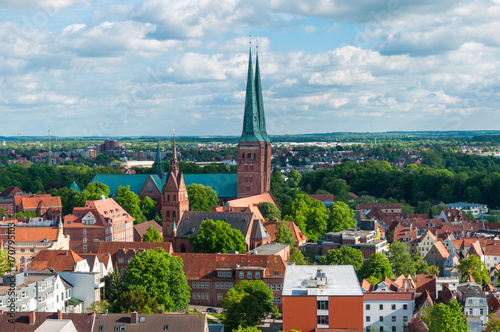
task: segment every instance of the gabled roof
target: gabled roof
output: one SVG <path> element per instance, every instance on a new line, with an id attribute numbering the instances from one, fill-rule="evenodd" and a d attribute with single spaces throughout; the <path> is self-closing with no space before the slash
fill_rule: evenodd
<path id="1" fill-rule="evenodd" d="M 213 190 L 216 191 L 219 198 L 224 197 L 237 197 L 237 174 L 184 174 L 184 179 L 186 186 L 188 186 L 194 183 L 212 187 Z"/>
<path id="2" fill-rule="evenodd" d="M 417 288 L 416 291 L 418 293 L 422 293 L 426 290 L 432 293 L 436 294 L 436 275 L 429 275 L 418 274 L 416 277 Z"/>
<path id="3" fill-rule="evenodd" d="M 71 185 L 68 189 L 69 190 L 74 189 L 78 191 L 80 194 L 81 192 L 81 191 L 79 187 L 78 186 L 74 180 Z"/>
<path id="4" fill-rule="evenodd" d="M 291 231 L 294 237 L 294 239 L 295 243 L 299 243 L 307 240 L 304 234 L 296 225 L 293 221 L 288 221 L 288 227 Z M 271 242 L 275 242 L 276 241 L 276 237 L 277 229 L 276 222 L 272 221 L 264 222 L 264 226 L 266 229 L 271 238 Z"/>
<path id="5" fill-rule="evenodd" d="M 231 225 L 232 228 L 240 231 L 245 237 L 249 230 L 249 228 L 254 217 L 254 213 L 244 212 L 226 212 L 204 211 L 184 211 L 181 221 L 179 223 L 177 231 L 177 237 L 183 237 L 196 236 L 197 233 L 203 221 L 210 219 L 214 221 L 221 220 L 226 222 Z"/>
<path id="6" fill-rule="evenodd" d="M 468 252 L 469 256 L 471 254 L 473 254 L 479 257 L 483 256 L 484 254 L 480 244 L 479 241 L 475 241 L 471 246 Z"/>
<path id="7" fill-rule="evenodd" d="M 363 289 L 367 292 L 371 291 L 372 285 L 365 279 L 363 279 L 360 285 L 362 289 Z"/>
<path id="8" fill-rule="evenodd" d="M 62 208 L 61 197 L 53 197 L 50 195 L 35 195 L 29 196 L 21 195 L 17 195 L 13 197 L 15 198 L 16 205 L 21 205 L 22 209 L 26 210 L 27 209 L 36 209 L 39 205 L 43 208 Z"/>
<path id="9" fill-rule="evenodd" d="M 100 182 L 108 186 L 110 190 L 110 195 L 116 194 L 116 191 L 120 185 L 125 187 L 128 185 L 130 186 L 130 190 L 136 194 L 139 194 L 147 179 L 149 178 L 150 174 L 136 174 L 132 175 L 126 174 L 97 174 L 90 182 Z"/>
<path id="10" fill-rule="evenodd" d="M 12 326 L 15 326 L 15 331 L 20 332 L 32 332 L 39 328 L 47 319 L 54 320 L 58 319 L 58 312 L 38 312 L 34 312 L 35 318 L 34 324 L 30 324 L 29 317 L 33 312 L 16 312 L 14 317 L 15 321 L 15 325 L 9 321 L 12 318 L 7 314 L 0 314 L 0 330 L 4 331 L 8 331 L 12 329 Z M 72 321 L 77 331 L 92 331 L 94 320 L 93 314 L 77 313 L 62 313 L 62 319 L 68 319 Z M 195 316 L 194 314 L 189 316 Z"/>
<path id="11" fill-rule="evenodd" d="M 447 284 L 443 284 L 443 288 L 439 296 L 438 301 L 439 302 L 444 304 L 447 305 L 450 301 L 455 300 L 455 297 L 453 293 L 450 289 Z"/>
<path id="12" fill-rule="evenodd" d="M 156 221 L 152 220 L 150 221 L 149 221 L 134 225 L 134 233 L 138 234 L 140 237 L 142 239 L 144 235 L 147 231 L 147 229 L 151 226 L 155 229 L 161 234 L 163 233 L 162 228 Z"/>
<path id="13" fill-rule="evenodd" d="M 234 207 L 258 206 L 259 203 L 264 202 L 268 202 L 276 206 L 276 203 L 274 199 L 270 193 L 266 192 L 261 194 L 237 199 L 234 199 L 227 202 L 228 205 Z"/>
<path id="14" fill-rule="evenodd" d="M 271 237 L 270 236 L 262 224 L 259 220 L 255 220 L 253 224 L 251 235 L 251 238 L 254 239 L 268 239 Z"/>
<path id="15" fill-rule="evenodd" d="M 42 250 L 33 258 L 27 270 L 34 271 L 41 271 L 48 268 L 53 268 L 56 272 L 67 271 L 74 271 L 76 264 L 84 259 L 77 254 L 71 250 Z"/>
<path id="16" fill-rule="evenodd" d="M 0 193 L 0 197 L 11 197 L 17 194 L 18 193 L 23 193 L 23 191 L 17 187 L 15 186 L 10 186 Z"/>
<path id="17" fill-rule="evenodd" d="M 488 244 L 485 246 L 484 255 L 487 256 L 500 256 L 500 246 L 497 244 Z"/>
<path id="18" fill-rule="evenodd" d="M 498 313 L 500 314 L 499 309 L 500 311 L 500 302 L 497 297 L 493 294 L 490 294 L 490 295 L 487 302 L 488 303 L 488 307 L 489 313 L 494 313 L 497 318 L 498 318 Z"/>
<path id="19" fill-rule="evenodd" d="M 446 259 L 449 255 L 449 253 L 444 245 L 441 241 L 438 241 L 433 244 L 433 248 L 431 248 L 431 251 L 434 247 L 435 248 L 438 254 L 444 259 Z"/>
<path id="20" fill-rule="evenodd" d="M 167 253 L 171 254 L 173 253 L 172 244 L 171 242 L 120 242 L 104 241 L 100 241 L 98 249 L 98 254 L 109 254 L 113 257 L 120 249 L 126 252 L 132 250 L 138 252 L 142 250 L 146 250 L 153 249 L 159 247 L 163 248 Z M 113 262 L 114 264 L 117 262 Z"/>
<path id="21" fill-rule="evenodd" d="M 428 290 L 426 290 L 416 299 L 415 304 L 415 312 L 419 312 L 422 309 L 426 302 L 428 302 L 430 306 L 433 306 L 434 304 L 433 300 Z"/>

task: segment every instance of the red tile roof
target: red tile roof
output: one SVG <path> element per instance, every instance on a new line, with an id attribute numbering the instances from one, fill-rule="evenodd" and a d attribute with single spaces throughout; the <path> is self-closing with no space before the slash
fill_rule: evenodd
<path id="1" fill-rule="evenodd" d="M 150 226 L 151 226 L 155 229 L 161 234 L 163 234 L 163 232 L 162 228 L 156 221 L 152 220 L 150 221 L 149 221 L 134 225 L 134 235 L 137 234 L 142 239 L 144 235 L 147 231 Z"/>
<path id="2" fill-rule="evenodd" d="M 18 193 L 23 193 L 23 191 L 17 187 L 15 186 L 10 186 L 0 193 L 0 197 L 12 197 Z"/>
<path id="3" fill-rule="evenodd" d="M 293 221 L 288 221 L 288 227 L 291 231 L 294 237 L 295 242 L 297 243 L 301 243 L 306 241 L 306 238 L 304 234 L 296 225 Z M 277 241 L 276 240 L 276 235 L 277 231 L 276 222 L 272 221 L 264 222 L 264 226 L 267 232 L 271 237 L 271 242 Z"/>
<path id="4" fill-rule="evenodd" d="M 417 287 L 416 292 L 418 293 L 422 293 L 426 290 L 427 290 L 431 293 L 436 293 L 436 275 L 426 275 L 418 274 L 420 275 L 416 275 L 416 279 Z"/>
<path id="5" fill-rule="evenodd" d="M 126 252 L 131 249 L 136 251 L 153 249 L 159 247 L 163 248 L 167 253 L 171 254 L 173 253 L 172 242 L 121 242 L 101 241 L 99 243 L 98 252 L 99 254 L 108 253 L 113 256 L 121 249 Z"/>
<path id="6" fill-rule="evenodd" d="M 16 242 L 41 242 L 45 239 L 50 242 L 53 242 L 57 240 L 59 229 L 58 231 L 58 227 L 16 227 L 15 232 L 16 239 L 15 237 Z"/>
<path id="7" fill-rule="evenodd" d="M 184 271 L 187 279 L 202 279 L 217 270 L 215 269 L 233 269 L 237 267 L 261 267 L 266 269 L 262 277 L 283 277 L 286 269 L 286 263 L 282 256 L 276 255 L 255 255 L 233 254 L 215 254 L 193 253 L 175 253 L 174 255 L 182 258 L 184 265 Z M 276 271 L 280 272 L 278 276 L 273 273 Z"/>
<path id="8" fill-rule="evenodd" d="M 83 260 L 80 256 L 71 250 L 42 250 L 33 258 L 27 270 L 34 271 L 41 271 L 48 268 L 53 268 L 56 272 L 67 271 L 72 271 L 76 268 L 76 263 Z"/>
<path id="9" fill-rule="evenodd" d="M 383 209 L 401 209 L 401 205 L 398 203 L 375 203 L 371 204 L 358 204 L 357 209 L 359 210 L 363 210 L 376 208 Z"/>

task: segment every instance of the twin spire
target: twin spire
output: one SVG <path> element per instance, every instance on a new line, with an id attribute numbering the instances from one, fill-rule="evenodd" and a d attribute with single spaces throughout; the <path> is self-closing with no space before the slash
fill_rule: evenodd
<path id="1" fill-rule="evenodd" d="M 249 52 L 249 61 L 246 92 L 244 117 L 243 126 L 243 131 L 239 141 L 242 142 L 256 142 L 254 141 L 263 142 L 270 142 L 266 129 L 264 108 L 263 104 L 262 91 L 258 58 L 258 52 L 256 56 L 255 80 L 253 74 L 253 70 L 251 50 Z"/>

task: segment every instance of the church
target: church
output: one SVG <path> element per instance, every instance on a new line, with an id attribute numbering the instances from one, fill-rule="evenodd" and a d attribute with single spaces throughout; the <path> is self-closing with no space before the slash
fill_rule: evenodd
<path id="1" fill-rule="evenodd" d="M 147 196 L 157 201 L 161 207 L 164 239 L 168 242 L 173 242 L 174 252 L 191 252 L 192 248 L 188 240 L 190 236 L 195 236 L 203 220 L 209 219 L 226 221 L 234 228 L 241 231 L 247 242 L 247 251 L 272 241 L 263 225 L 264 221 L 256 206 L 261 201 L 275 202 L 270 194 L 271 162 L 271 145 L 266 126 L 258 57 L 257 53 L 254 76 L 251 51 L 250 50 L 248 69 L 242 133 L 238 143 L 237 158 L 237 174 L 183 174 L 179 169 L 174 134 L 173 141 L 173 152 L 171 162 L 171 171 L 165 175 L 162 168 L 158 144 L 157 156 L 154 166 L 155 174 L 124 175 L 97 175 L 92 181 L 104 182 L 110 189 L 110 194 L 114 193 L 119 185 L 129 186 L 141 199 Z M 219 199 L 227 205 L 213 211 L 189 211 L 189 202 L 186 187 L 193 183 L 209 186 L 217 192 Z"/>

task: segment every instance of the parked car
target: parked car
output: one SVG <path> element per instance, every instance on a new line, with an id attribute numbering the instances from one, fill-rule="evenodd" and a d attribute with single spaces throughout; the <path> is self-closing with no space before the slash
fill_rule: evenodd
<path id="1" fill-rule="evenodd" d="M 210 308 L 207 308 L 206 312 L 209 313 L 218 313 L 218 310 L 214 308 L 208 307 Z"/>

